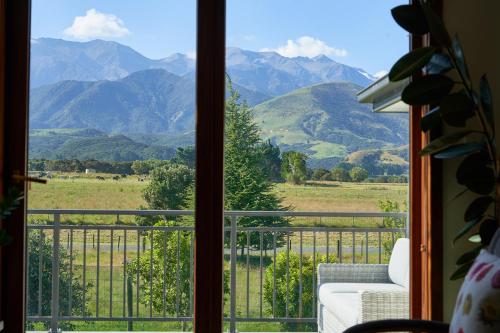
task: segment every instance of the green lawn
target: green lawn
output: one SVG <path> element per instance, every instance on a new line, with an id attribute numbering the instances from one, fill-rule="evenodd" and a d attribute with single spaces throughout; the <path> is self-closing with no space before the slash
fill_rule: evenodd
<path id="1" fill-rule="evenodd" d="M 143 182 L 138 181 L 138 177 L 132 176 L 117 181 L 111 180 L 111 175 L 102 175 L 107 179 L 103 181 L 95 179 L 95 175 L 91 176 L 73 174 L 71 179 L 50 179 L 46 185 L 34 184 L 28 192 L 28 208 L 65 209 L 136 209 L 145 203 L 142 197 L 142 190 L 147 184 L 147 180 Z M 289 206 L 298 211 L 379 211 L 378 201 L 388 199 L 397 201 L 401 203 L 407 199 L 407 184 L 344 183 L 327 181 L 320 182 L 309 182 L 304 185 L 293 185 L 285 183 L 276 184 L 274 190 L 282 199 L 285 206 Z"/>

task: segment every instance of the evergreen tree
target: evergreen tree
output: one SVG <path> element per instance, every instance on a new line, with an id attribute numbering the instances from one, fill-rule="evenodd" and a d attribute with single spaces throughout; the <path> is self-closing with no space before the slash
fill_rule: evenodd
<path id="1" fill-rule="evenodd" d="M 268 140 L 261 144 L 260 148 L 262 156 L 261 166 L 265 173 L 269 181 L 274 182 L 280 182 L 284 179 L 281 176 L 281 164 L 282 162 L 281 157 L 281 153 L 279 147 L 272 144 L 270 140 Z"/>
<path id="2" fill-rule="evenodd" d="M 228 86 L 229 96 L 226 102 L 225 141 L 225 210 L 258 211 L 272 211 L 285 210 L 281 203 L 281 199 L 272 192 L 273 185 L 268 179 L 266 174 L 262 168 L 263 153 L 260 147 L 262 143 L 259 134 L 259 129 L 254 121 L 252 113 L 247 104 L 239 101 L 240 96 L 229 81 Z M 287 224 L 287 220 L 281 217 L 239 217 L 238 226 L 247 227 L 270 226 L 283 226 Z M 263 233 L 263 250 L 273 248 L 273 235 L 269 233 Z M 241 253 L 244 254 L 244 249 L 247 245 L 247 233 L 238 233 L 237 245 L 241 248 Z M 250 244 L 253 248 L 260 249 L 260 234 L 253 231 L 250 235 Z M 276 241 L 278 246 L 283 243 L 283 235 L 277 235 Z"/>

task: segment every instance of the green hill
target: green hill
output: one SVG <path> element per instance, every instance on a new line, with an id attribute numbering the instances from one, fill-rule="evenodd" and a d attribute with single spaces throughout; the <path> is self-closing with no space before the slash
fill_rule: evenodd
<path id="1" fill-rule="evenodd" d="M 334 82 L 300 89 L 257 105 L 254 110 L 257 123 L 262 129 L 261 134 L 264 139 L 268 139 L 277 144 L 284 150 L 297 150 L 305 152 L 310 158 L 310 165 L 315 166 L 329 167 L 335 162 L 343 159 L 352 152 L 369 149 L 393 149 L 408 143 L 408 124 L 407 115 L 373 113 L 370 107 L 357 102 L 356 93 L 361 87 L 352 83 L 342 82 Z"/>
<path id="2" fill-rule="evenodd" d="M 29 152 L 30 159 L 71 159 L 88 160 L 92 159 L 106 161 L 129 161 L 149 159 L 170 159 L 176 151 L 171 147 L 156 145 L 150 145 L 137 142 L 123 135 L 110 135 L 91 129 L 45 129 L 43 130 L 34 130 L 30 131 Z"/>

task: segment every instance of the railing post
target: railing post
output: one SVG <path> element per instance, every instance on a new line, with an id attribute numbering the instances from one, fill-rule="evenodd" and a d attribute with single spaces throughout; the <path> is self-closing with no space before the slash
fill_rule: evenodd
<path id="1" fill-rule="evenodd" d="M 127 325 L 127 330 L 129 331 L 133 331 L 133 322 L 131 318 L 133 317 L 133 293 L 132 278 L 129 274 L 126 279 L 127 283 L 127 314 L 128 318 Z"/>
<path id="2" fill-rule="evenodd" d="M 52 269 L 52 287 L 51 308 L 51 312 L 50 333 L 57 333 L 61 331 L 58 328 L 59 306 L 59 270 L 60 228 L 60 214 L 55 213 L 54 216 L 53 244 Z"/>
<path id="3" fill-rule="evenodd" d="M 231 266 L 230 284 L 230 333 L 236 333 L 236 276 L 237 254 L 237 249 L 236 245 L 237 241 L 237 235 L 236 231 L 237 225 L 237 218 L 235 215 L 231 215 L 230 241 L 230 262 Z"/>

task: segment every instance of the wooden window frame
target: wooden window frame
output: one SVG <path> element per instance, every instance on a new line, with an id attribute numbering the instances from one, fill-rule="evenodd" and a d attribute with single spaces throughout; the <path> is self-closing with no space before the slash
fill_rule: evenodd
<path id="1" fill-rule="evenodd" d="M 195 285 L 195 332 L 202 333 L 222 332 L 223 322 L 223 271 L 223 148 L 224 126 L 225 48 L 225 0 L 198 0 L 197 37 L 197 48 L 196 183 L 196 200 Z M 419 157 L 418 152 L 429 140 L 429 136 L 421 133 L 419 123 L 427 108 L 413 107 L 410 111 L 410 167 L 411 273 L 411 318 L 442 320 L 442 245 L 441 166 L 438 161 Z M 0 0 L 0 160 L 0 194 L 12 183 L 12 173 L 26 173 L 28 122 L 30 16 L 30 0 Z M 24 210 L 19 210 L 8 224 L 2 225 L 14 238 L 13 243 L 0 251 L 0 319 L 7 319 L 3 332 L 24 332 L 25 310 L 25 292 L 24 288 L 26 251 L 25 218 L 26 208 L 24 202 Z M 411 38 L 411 48 L 429 45 L 429 36 Z M 442 1 L 436 1 L 436 7 L 441 13 Z"/>
<path id="2" fill-rule="evenodd" d="M 440 133 L 422 133 L 420 125 L 420 120 L 429 109 L 429 105 L 420 107 L 410 107 L 409 121 L 410 131 L 410 203 L 409 207 L 410 217 L 410 318 L 415 319 L 443 320 L 443 261 L 442 190 L 442 163 L 438 160 L 426 156 L 422 158 L 419 154 L 420 150 Z M 432 37 L 428 34 L 423 36 L 410 36 L 410 50 L 432 45 Z M 436 13 L 442 17 L 443 0 L 434 0 L 431 4 Z M 410 0 L 411 4 L 419 0 Z"/>

